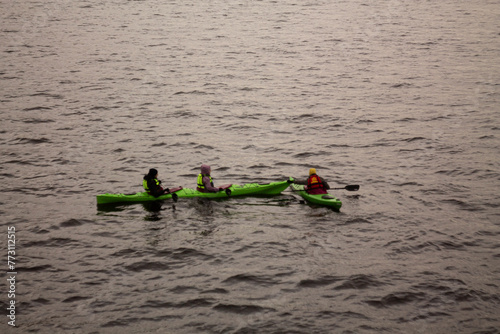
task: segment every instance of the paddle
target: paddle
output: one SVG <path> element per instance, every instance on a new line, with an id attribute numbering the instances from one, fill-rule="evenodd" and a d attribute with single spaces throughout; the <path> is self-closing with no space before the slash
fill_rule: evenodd
<path id="1" fill-rule="evenodd" d="M 178 186 L 180 187 L 171 188 L 173 189 L 166 188 L 164 194 L 171 194 L 172 196 L 172 200 L 175 202 L 179 201 L 178 200 L 178 196 L 175 192 L 179 191 L 183 189 L 182 186 Z"/>
<path id="2" fill-rule="evenodd" d="M 359 185 L 348 185 L 342 188 L 333 188 L 331 189 L 337 190 L 341 190 L 354 191 L 358 191 L 360 187 Z"/>
<path id="3" fill-rule="evenodd" d="M 219 187 L 219 191 L 223 191 L 224 190 L 228 197 L 229 196 L 231 195 L 231 189 L 228 189 L 233 185 L 231 184 L 225 184 L 227 185 L 223 185 Z"/>

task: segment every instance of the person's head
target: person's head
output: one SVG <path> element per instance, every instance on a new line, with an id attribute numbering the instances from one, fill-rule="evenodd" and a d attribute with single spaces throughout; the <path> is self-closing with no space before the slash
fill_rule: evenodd
<path id="1" fill-rule="evenodd" d="M 208 165 L 202 164 L 201 169 L 201 173 L 204 175 L 210 175 L 211 171 L 211 167 Z"/>
<path id="2" fill-rule="evenodd" d="M 311 168 L 309 171 L 309 175 L 317 174 L 316 173 L 316 169 L 315 168 Z"/>
<path id="3" fill-rule="evenodd" d="M 146 175 L 150 178 L 156 178 L 158 175 L 158 171 L 156 169 L 152 168 L 148 171 L 150 172 Z"/>

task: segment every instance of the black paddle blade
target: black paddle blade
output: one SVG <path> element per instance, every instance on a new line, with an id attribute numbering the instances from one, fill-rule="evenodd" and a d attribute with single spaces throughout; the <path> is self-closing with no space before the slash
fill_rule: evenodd
<path id="1" fill-rule="evenodd" d="M 228 188 L 226 189 L 225 190 L 225 191 L 228 197 L 229 196 L 231 195 L 231 190 Z"/>
<path id="2" fill-rule="evenodd" d="M 178 201 L 178 195 L 175 193 L 173 193 L 172 196 L 173 201 L 176 202 Z"/>
<path id="3" fill-rule="evenodd" d="M 344 189 L 348 191 L 358 191 L 360 187 L 359 185 L 349 185 L 344 188 Z"/>

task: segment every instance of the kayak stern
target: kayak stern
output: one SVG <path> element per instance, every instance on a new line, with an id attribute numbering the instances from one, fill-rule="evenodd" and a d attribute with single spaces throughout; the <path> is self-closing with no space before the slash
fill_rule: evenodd
<path id="1" fill-rule="evenodd" d="M 331 208 L 335 210 L 335 211 L 339 211 L 343 203 L 338 199 L 330 194 L 322 194 L 314 195 L 308 194 L 305 190 L 304 185 L 292 184 L 291 187 L 292 190 L 297 193 L 308 202 L 315 205 L 326 206 Z"/>

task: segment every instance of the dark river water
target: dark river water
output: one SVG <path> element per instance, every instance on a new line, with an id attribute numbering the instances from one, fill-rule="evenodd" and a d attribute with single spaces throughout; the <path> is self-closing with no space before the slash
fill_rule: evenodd
<path id="1" fill-rule="evenodd" d="M 4 276 L 0 289 L 1 333 L 500 333 L 500 2 L 489 0 L 454 1 L 284 0 L 202 0 L 195 2 L 175 0 L 4 1 L 0 1 L 0 78 L 1 144 L 0 247 Z M 276 197 L 231 198 L 217 201 L 186 199 L 154 205 L 132 204 L 103 208 L 96 205 L 96 194 L 141 192 L 143 174 L 156 167 L 165 186 L 195 187 L 200 164 L 209 164 L 216 184 L 281 181 L 289 176 L 305 179 L 311 166 L 333 187 L 360 184 L 359 192 L 330 191 L 344 203 L 340 212 L 304 204 L 289 188 Z"/>

